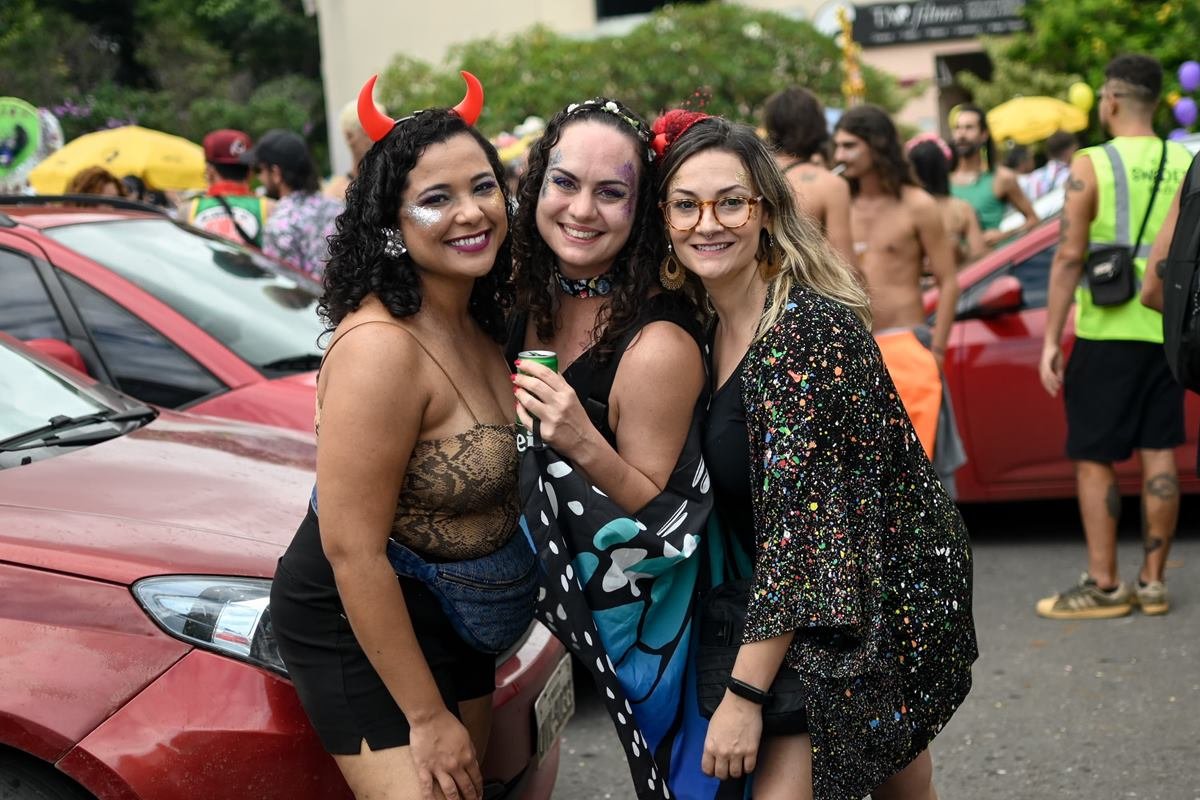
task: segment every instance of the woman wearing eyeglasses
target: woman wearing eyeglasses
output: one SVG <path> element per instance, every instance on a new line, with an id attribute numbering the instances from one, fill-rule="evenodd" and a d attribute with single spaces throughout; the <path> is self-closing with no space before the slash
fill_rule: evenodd
<path id="1" fill-rule="evenodd" d="M 782 798 L 935 798 L 928 745 L 970 689 L 970 665 L 977 655 L 971 611 L 971 553 L 961 518 L 924 454 L 870 334 L 868 297 L 816 228 L 797 213 L 792 194 L 770 153 L 750 128 L 692 112 L 671 112 L 654 125 L 663 151 L 659 188 L 669 247 L 687 270 L 699 278 L 717 316 L 710 332 L 711 399 L 704 442 L 721 530 L 753 559 L 745 596 L 744 635 L 708 729 L 700 769 L 721 779 L 753 775 L 755 800 Z M 803 711 L 763 738 L 764 716 L 776 702 L 777 676 L 787 670 Z"/>

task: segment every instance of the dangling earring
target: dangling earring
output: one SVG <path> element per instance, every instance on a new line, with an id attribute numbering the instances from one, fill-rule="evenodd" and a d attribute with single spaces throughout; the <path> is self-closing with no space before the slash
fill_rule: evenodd
<path id="1" fill-rule="evenodd" d="M 764 278 L 770 280 L 777 272 L 781 257 L 781 252 L 773 235 L 769 230 L 764 228 L 762 232 L 765 236 L 765 241 L 760 234 L 760 245 L 756 253 L 756 257 L 759 262 L 759 269 Z"/>
<path id="2" fill-rule="evenodd" d="M 683 286 L 685 279 L 685 273 L 673 250 L 672 244 L 668 241 L 667 246 L 668 253 L 660 264 L 659 279 L 663 288 L 669 291 L 677 291 Z"/>
<path id="3" fill-rule="evenodd" d="M 385 240 L 384 245 L 384 255 L 389 258 L 397 259 L 407 252 L 407 248 L 403 240 L 400 230 L 395 228 L 381 228 Z"/>

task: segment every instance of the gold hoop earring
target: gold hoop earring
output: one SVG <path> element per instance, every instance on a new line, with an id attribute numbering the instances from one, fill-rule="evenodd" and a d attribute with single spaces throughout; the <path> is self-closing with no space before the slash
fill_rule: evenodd
<path id="1" fill-rule="evenodd" d="M 685 280 L 685 273 L 673 250 L 672 244 L 668 243 L 667 247 L 668 253 L 660 264 L 659 277 L 660 283 L 667 291 L 676 291 L 683 287 Z"/>

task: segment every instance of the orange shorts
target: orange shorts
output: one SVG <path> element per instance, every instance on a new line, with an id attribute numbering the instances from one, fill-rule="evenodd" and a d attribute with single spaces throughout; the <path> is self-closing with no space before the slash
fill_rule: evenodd
<path id="1" fill-rule="evenodd" d="M 884 361 L 926 454 L 932 461 L 942 400 L 942 378 L 935 359 L 931 351 L 923 345 L 911 330 L 896 330 L 882 333 L 875 336 Z"/>

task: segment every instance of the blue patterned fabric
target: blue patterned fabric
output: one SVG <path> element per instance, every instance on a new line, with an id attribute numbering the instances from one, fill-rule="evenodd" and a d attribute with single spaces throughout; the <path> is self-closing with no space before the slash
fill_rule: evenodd
<path id="1" fill-rule="evenodd" d="M 699 767 L 707 723 L 697 714 L 692 660 L 692 622 L 703 559 L 703 536 L 712 505 L 709 476 L 700 454 L 699 412 L 666 490 L 631 517 L 550 448 L 526 450 L 522 462 L 520 488 L 523 511 L 521 523 L 537 549 L 542 574 L 536 618 L 546 624 L 592 675 L 625 751 L 638 798 L 714 800 L 719 782 L 702 776 Z"/>

